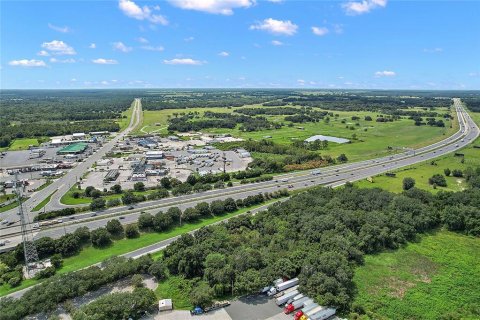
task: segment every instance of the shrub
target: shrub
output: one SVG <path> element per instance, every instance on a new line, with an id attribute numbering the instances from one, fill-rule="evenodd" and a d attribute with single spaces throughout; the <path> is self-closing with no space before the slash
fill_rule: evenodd
<path id="1" fill-rule="evenodd" d="M 140 234 L 138 228 L 136 224 L 130 224 L 125 227 L 125 234 L 127 238 L 135 238 L 139 237 Z"/>
<path id="2" fill-rule="evenodd" d="M 91 233 L 91 240 L 93 245 L 97 247 L 104 247 L 109 246 L 112 242 L 110 235 L 110 233 L 104 228 L 98 228 L 100 229 L 93 230 Z"/>

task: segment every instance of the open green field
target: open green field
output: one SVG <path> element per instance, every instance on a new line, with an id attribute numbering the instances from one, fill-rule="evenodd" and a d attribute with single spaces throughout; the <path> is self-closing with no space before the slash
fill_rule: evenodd
<path id="1" fill-rule="evenodd" d="M 60 202 L 63 204 L 70 205 L 89 204 L 92 202 L 93 198 L 88 197 L 84 197 L 74 198 L 73 195 L 74 192 L 79 192 L 82 190 L 78 190 L 76 185 L 75 185 L 70 188 L 70 190 L 61 197 Z M 121 199 L 122 195 L 123 194 L 113 194 L 104 196 L 101 197 L 107 201 L 113 199 Z M 149 190 L 141 192 L 134 191 L 133 193 L 136 195 L 142 195 L 146 196 L 149 194 L 154 192 L 156 190 Z"/>
<path id="2" fill-rule="evenodd" d="M 97 248 L 90 246 L 83 249 L 78 255 L 64 259 L 63 267 L 57 272 L 61 274 L 81 269 L 100 262 L 110 257 L 124 254 L 153 244 L 191 231 L 201 227 L 227 219 L 246 212 L 255 208 L 261 207 L 279 200 L 277 198 L 258 205 L 247 208 L 243 208 L 231 213 L 214 217 L 201 219 L 195 222 L 175 227 L 165 232 L 157 233 L 142 233 L 140 237 L 132 239 L 123 239 L 115 241 L 110 247 L 104 248 Z M 7 284 L 0 285 L 0 297 L 38 283 L 38 280 L 32 279 L 24 282 L 18 287 L 12 288 Z"/>
<path id="3" fill-rule="evenodd" d="M 363 307 L 365 313 L 372 319 L 480 319 L 480 313 L 480 239 L 445 231 L 438 231 L 422 236 L 419 242 L 410 244 L 396 251 L 366 256 L 364 265 L 356 269 L 354 279 L 358 291 L 353 304 Z"/>
<path id="4" fill-rule="evenodd" d="M 11 151 L 28 150 L 29 146 L 39 146 L 40 142 L 36 139 L 31 139 L 26 138 L 22 139 L 16 139 L 11 143 L 9 147 L 4 148 L 0 148 L 0 151 Z"/>
<path id="5" fill-rule="evenodd" d="M 236 128 L 232 130 L 220 128 L 204 130 L 205 133 L 230 134 L 235 137 L 246 139 L 260 140 L 270 136 L 272 141 L 283 144 L 289 144 L 295 140 L 303 140 L 313 135 L 321 134 L 350 139 L 355 134 L 357 139 L 348 144 L 342 144 L 330 143 L 328 149 L 320 153 L 336 157 L 342 153 L 346 154 L 350 161 L 356 161 L 383 156 L 396 152 L 388 149 L 388 147 L 407 147 L 418 148 L 440 140 L 458 130 L 458 125 L 456 117 L 451 123 L 447 119 L 445 128 L 426 126 L 415 126 L 413 120 L 407 119 L 402 119 L 392 122 L 385 122 L 365 121 L 364 117 L 368 115 L 375 119 L 378 113 L 374 112 L 352 112 L 332 111 L 339 117 L 330 117 L 329 123 L 324 122 L 296 124 L 292 127 L 285 126 L 280 129 L 265 130 L 252 132 L 243 132 Z M 199 112 L 201 116 L 207 111 L 229 113 L 241 108 L 234 107 L 230 108 L 205 108 L 171 109 L 156 111 L 144 111 L 144 121 L 133 134 L 167 134 L 168 119 L 176 114 L 191 112 Z M 284 116 L 266 116 L 269 121 L 276 122 L 284 122 Z M 443 114 L 448 111 L 447 106 L 433 110 Z M 359 116 L 360 120 L 352 121 L 351 116 Z M 263 107 L 260 105 L 249 105 L 248 108 Z M 347 123 L 340 123 L 344 118 Z M 318 111 L 323 109 L 314 108 Z M 353 130 L 348 127 L 353 126 Z M 358 126 L 354 125 L 358 122 Z"/>
<path id="6" fill-rule="evenodd" d="M 388 191 L 397 193 L 402 192 L 402 182 L 403 178 L 408 177 L 414 178 L 416 182 L 416 187 L 436 193 L 441 190 L 446 191 L 461 191 L 467 187 L 464 179 L 451 176 L 446 178 L 447 182 L 447 187 L 438 187 L 435 189 L 428 183 L 428 179 L 434 174 L 444 174 L 444 169 L 448 168 L 451 170 L 457 169 L 464 170 L 469 167 L 475 168 L 480 166 L 480 148 L 474 148 L 474 146 L 480 146 L 480 138 L 478 138 L 468 146 L 458 151 L 465 155 L 463 164 L 462 157 L 455 157 L 453 153 L 437 158 L 435 158 L 435 165 L 431 165 L 431 160 L 420 163 L 394 171 L 397 177 L 389 177 L 382 175 L 373 177 L 373 183 L 365 180 L 356 182 L 355 185 L 364 188 L 373 188 L 377 187 Z M 480 113 L 469 113 L 477 124 L 480 124 Z"/>

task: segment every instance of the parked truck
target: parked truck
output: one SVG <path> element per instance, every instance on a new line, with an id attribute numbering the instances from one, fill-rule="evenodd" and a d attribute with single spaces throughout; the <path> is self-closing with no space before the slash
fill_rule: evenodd
<path id="1" fill-rule="evenodd" d="M 294 286 L 298 285 L 299 281 L 299 279 L 297 278 L 293 278 L 293 279 L 277 284 L 269 290 L 268 295 L 268 296 L 272 296 L 278 293 Z"/>
<path id="2" fill-rule="evenodd" d="M 323 320 L 327 319 L 331 317 L 336 314 L 336 309 L 332 308 L 327 308 L 325 309 L 320 311 L 308 317 L 309 320 Z"/>
<path id="3" fill-rule="evenodd" d="M 203 308 L 202 308 L 199 306 L 197 306 L 192 310 L 190 312 L 191 315 L 199 315 L 225 307 L 231 304 L 230 303 L 229 301 L 218 301 L 216 302 L 215 302 L 210 306 Z"/>
<path id="4" fill-rule="evenodd" d="M 274 298 L 277 298 L 283 295 L 296 290 L 298 289 L 298 285 L 297 285 L 295 286 L 294 286 L 290 288 L 280 292 L 274 295 Z"/>
<path id="5" fill-rule="evenodd" d="M 300 310 L 296 312 L 294 316 L 294 320 L 302 320 L 306 319 L 305 313 L 318 307 L 319 305 L 316 303 L 312 303 L 305 306 Z"/>
<path id="6" fill-rule="evenodd" d="M 275 303 L 279 306 L 281 306 L 285 304 L 288 300 L 299 294 L 299 292 L 298 290 L 294 290 L 279 297 L 275 299 Z"/>
<path id="7" fill-rule="evenodd" d="M 303 307 L 305 302 L 309 300 L 312 300 L 308 297 L 304 297 L 297 300 L 296 300 L 289 304 L 284 308 L 284 312 L 285 314 L 289 314 L 302 307 Z"/>

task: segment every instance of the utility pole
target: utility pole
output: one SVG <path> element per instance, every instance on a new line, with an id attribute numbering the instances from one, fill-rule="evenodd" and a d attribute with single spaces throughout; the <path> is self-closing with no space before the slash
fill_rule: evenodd
<path id="1" fill-rule="evenodd" d="M 226 173 L 226 159 L 225 152 L 223 152 L 223 158 L 222 156 L 223 162 L 223 172 Z"/>
<path id="2" fill-rule="evenodd" d="M 15 191 L 17 199 L 18 204 L 21 227 L 23 247 L 24 248 L 25 268 L 27 278 L 33 277 L 37 268 L 37 264 L 39 260 L 38 253 L 35 246 L 32 232 L 29 219 L 25 213 L 23 209 L 22 196 L 22 191 L 18 187 L 18 174 L 15 174 Z"/>

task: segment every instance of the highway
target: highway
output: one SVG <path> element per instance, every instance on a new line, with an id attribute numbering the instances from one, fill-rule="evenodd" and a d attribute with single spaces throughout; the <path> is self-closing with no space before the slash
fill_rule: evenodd
<path id="1" fill-rule="evenodd" d="M 209 202 L 230 197 L 238 199 L 263 192 L 270 192 L 291 186 L 289 190 L 301 189 L 317 185 L 334 187 L 344 184 L 349 181 L 355 181 L 417 163 L 429 160 L 462 148 L 478 137 L 480 130 L 463 108 L 459 99 L 454 99 L 454 105 L 456 109 L 459 125 L 459 130 L 454 134 L 434 144 L 414 150 L 409 150 L 395 155 L 369 160 L 339 165 L 320 169 L 320 174 L 314 175 L 309 171 L 280 175 L 273 180 L 260 183 L 239 185 L 235 185 L 229 188 L 198 193 L 152 201 L 137 204 L 133 210 L 128 210 L 126 206 L 109 209 L 94 213 L 90 212 L 75 215 L 74 219 L 68 218 L 63 218 L 64 222 L 42 230 L 36 233 L 36 238 L 46 236 L 56 238 L 81 226 L 86 226 L 93 229 L 103 226 L 113 217 L 120 218 L 122 223 L 126 224 L 136 221 L 141 211 L 155 213 L 161 210 L 166 210 L 173 205 L 183 209 L 193 206 L 197 203 L 204 201 Z M 3 233 L 0 239 L 9 239 L 10 243 L 6 246 L 15 246 L 21 239 L 14 227 Z"/>
<path id="2" fill-rule="evenodd" d="M 56 191 L 52 196 L 50 201 L 45 207 L 45 211 L 57 210 L 67 206 L 59 203 L 61 198 L 77 181 L 95 162 L 101 160 L 113 147 L 117 142 L 121 140 L 135 128 L 140 122 L 142 112 L 140 99 L 135 99 L 133 102 L 133 110 L 129 125 L 126 129 L 107 142 L 93 154 L 80 163 L 61 177 L 45 188 L 32 194 L 23 204 L 24 211 L 29 214 L 30 222 L 36 214 L 36 213 L 31 212 L 34 207 L 55 191 Z M 18 221 L 18 208 L 13 209 L 2 213 L 2 218 L 11 221 Z M 7 232 L 4 230 L 0 229 L 2 238 Z M 21 229 L 17 226 L 18 231 Z"/>

